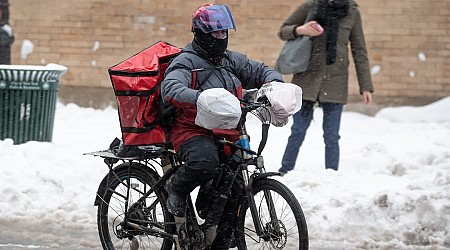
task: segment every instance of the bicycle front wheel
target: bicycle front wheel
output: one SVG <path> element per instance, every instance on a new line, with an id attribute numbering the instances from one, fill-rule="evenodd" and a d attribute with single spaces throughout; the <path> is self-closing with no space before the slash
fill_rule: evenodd
<path id="1" fill-rule="evenodd" d="M 308 240 L 308 234 L 306 221 L 303 212 L 299 203 L 292 192 L 283 184 L 272 179 L 263 179 L 255 181 L 253 188 L 253 194 L 257 212 L 256 216 L 262 228 L 262 232 L 258 235 L 248 203 L 246 201 L 242 203 L 238 212 L 238 219 L 235 234 L 237 247 L 239 250 L 256 249 L 292 249 L 307 250 L 309 245 Z"/>
<path id="2" fill-rule="evenodd" d="M 97 220 L 99 235 L 103 248 L 108 250 L 135 249 L 143 250 L 156 249 L 167 250 L 172 249 L 172 241 L 149 234 L 147 229 L 156 229 L 170 233 L 174 233 L 175 229 L 173 216 L 167 211 L 165 202 L 166 198 L 165 192 L 161 190 L 157 190 L 150 195 L 132 211 L 126 211 L 133 204 L 156 183 L 159 177 L 150 169 L 144 165 L 136 163 L 125 163 L 115 168 L 114 175 L 110 175 L 104 187 L 105 192 L 101 197 L 101 202 L 98 206 L 97 216 Z M 131 227 L 124 221 L 125 217 L 125 213 L 128 213 L 128 222 L 138 225 L 137 227 Z M 125 200 L 128 196 L 128 202 Z"/>

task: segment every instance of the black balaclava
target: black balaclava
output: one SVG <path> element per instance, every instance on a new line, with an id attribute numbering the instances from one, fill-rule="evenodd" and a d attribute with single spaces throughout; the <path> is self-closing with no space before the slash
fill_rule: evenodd
<path id="1" fill-rule="evenodd" d="M 206 56 L 208 58 L 216 58 L 223 57 L 224 54 L 227 48 L 228 42 L 228 36 L 224 39 L 218 39 L 214 37 L 213 37 L 211 33 L 205 33 L 203 32 L 199 29 L 193 29 L 194 34 L 193 45 L 195 49 L 197 45 L 199 47 L 204 51 L 199 51 L 201 54 L 206 53 L 206 55 L 202 55 L 202 56 Z"/>

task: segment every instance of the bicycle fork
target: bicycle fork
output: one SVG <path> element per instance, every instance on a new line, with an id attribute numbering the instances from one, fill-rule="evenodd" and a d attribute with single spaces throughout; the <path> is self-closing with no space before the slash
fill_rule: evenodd
<path id="1" fill-rule="evenodd" d="M 265 240 L 268 240 L 270 236 L 267 231 L 261 223 L 259 212 L 253 195 L 253 184 L 254 178 L 250 177 L 247 170 L 247 165 L 242 166 L 242 173 L 244 182 L 244 186 L 252 217 L 253 222 L 255 227 L 256 234 Z M 278 220 L 276 213 L 275 208 L 271 194 L 269 190 L 264 190 L 264 195 L 267 205 L 271 220 L 273 222 Z M 263 171 L 264 171 L 264 168 L 258 167 Z"/>

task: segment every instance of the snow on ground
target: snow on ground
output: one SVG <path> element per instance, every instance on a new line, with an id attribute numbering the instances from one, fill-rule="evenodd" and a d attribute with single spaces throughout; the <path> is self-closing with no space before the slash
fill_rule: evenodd
<path id="1" fill-rule="evenodd" d="M 382 109 L 374 117 L 352 112 L 344 112 L 341 127 L 341 164 L 338 172 L 324 169 L 324 150 L 321 127 L 322 121 L 322 109 L 316 109 L 315 116 L 299 156 L 295 170 L 278 179 L 290 187 L 300 201 L 308 223 L 311 249 L 450 249 L 450 97 L 422 107 L 396 107 Z M 114 137 L 121 137 L 116 110 L 112 108 L 99 110 L 58 103 L 55 118 L 53 142 L 29 142 L 15 146 L 10 138 L 0 142 L 0 213 L 2 223 L 31 221 L 38 225 L 52 223 L 62 228 L 67 227 L 84 229 L 96 227 L 96 209 L 93 205 L 96 190 L 107 169 L 101 158 L 83 155 L 83 153 L 106 149 Z M 270 127 L 269 140 L 264 152 L 265 160 L 268 171 L 278 170 L 290 129 L 291 122 L 283 128 Z M 247 121 L 254 149 L 259 145 L 260 126 L 255 117 Z"/>

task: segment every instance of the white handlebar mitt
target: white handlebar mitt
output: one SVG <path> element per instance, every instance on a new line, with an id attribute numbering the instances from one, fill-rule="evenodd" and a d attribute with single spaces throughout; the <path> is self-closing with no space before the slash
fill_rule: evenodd
<path id="1" fill-rule="evenodd" d="M 240 101 L 235 96 L 225 89 L 221 88 L 213 88 L 202 91 L 197 100 L 197 114 L 195 120 L 195 124 L 207 129 L 232 129 L 236 128 L 240 119 L 242 111 L 241 112 Z"/>
<path id="2" fill-rule="evenodd" d="M 264 96 L 266 96 L 271 105 L 269 109 L 272 117 L 272 124 L 276 126 L 284 126 L 287 122 L 288 117 L 296 113 L 301 109 L 302 101 L 302 89 L 298 86 L 294 84 L 290 83 L 275 82 L 271 82 L 264 85 L 259 89 L 257 94 L 257 98 Z"/>

